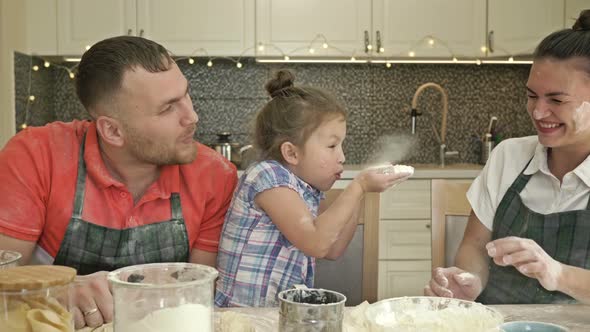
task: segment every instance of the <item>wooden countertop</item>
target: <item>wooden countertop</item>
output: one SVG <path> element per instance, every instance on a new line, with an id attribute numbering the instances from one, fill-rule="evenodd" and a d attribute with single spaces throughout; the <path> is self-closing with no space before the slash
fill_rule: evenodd
<path id="1" fill-rule="evenodd" d="M 561 325 L 570 329 L 570 332 L 585 332 L 590 331 L 590 306 L 586 305 L 568 304 L 563 305 L 491 305 L 490 307 L 495 308 L 503 314 L 506 322 L 511 321 L 528 320 L 546 322 Z M 257 328 L 257 332 L 266 331 L 278 331 L 278 308 L 233 308 L 231 309 L 216 309 L 216 313 L 227 311 L 235 311 L 249 316 L 256 317 L 255 324 Z M 103 328 L 93 329 L 86 328 L 78 331 L 79 332 L 99 331 L 104 332 L 112 332 L 110 325 Z"/>

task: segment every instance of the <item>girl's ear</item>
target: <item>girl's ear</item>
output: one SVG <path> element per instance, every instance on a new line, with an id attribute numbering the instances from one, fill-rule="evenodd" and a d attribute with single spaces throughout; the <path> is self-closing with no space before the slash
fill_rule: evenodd
<path id="1" fill-rule="evenodd" d="M 284 159 L 288 164 L 293 165 L 297 165 L 299 161 L 300 153 L 298 147 L 296 146 L 292 143 L 287 141 L 281 144 L 280 149 L 282 155 Z"/>

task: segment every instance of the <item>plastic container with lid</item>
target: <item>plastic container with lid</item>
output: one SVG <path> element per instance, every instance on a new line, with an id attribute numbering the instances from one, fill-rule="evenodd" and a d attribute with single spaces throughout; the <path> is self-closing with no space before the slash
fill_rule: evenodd
<path id="1" fill-rule="evenodd" d="M 208 332 L 213 331 L 213 305 L 214 283 L 218 273 L 214 268 L 203 265 L 187 263 L 157 263 L 125 267 L 109 273 L 108 280 L 112 287 L 114 302 L 114 332 L 175 332 L 198 331 Z"/>
<path id="2" fill-rule="evenodd" d="M 76 270 L 68 267 L 47 265 L 38 265 L 34 266 L 23 266 L 0 270 L 0 331 L 23 332 L 74 332 L 73 316 L 70 312 L 71 300 L 70 286 L 76 275 Z"/>
<path id="3" fill-rule="evenodd" d="M 18 266 L 18 263 L 22 256 L 19 252 L 7 250 L 0 250 L 0 269 L 4 269 L 12 267 Z"/>

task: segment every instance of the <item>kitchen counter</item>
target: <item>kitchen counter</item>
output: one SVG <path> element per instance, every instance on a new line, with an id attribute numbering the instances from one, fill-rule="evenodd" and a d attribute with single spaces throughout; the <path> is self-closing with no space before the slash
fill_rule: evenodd
<path id="1" fill-rule="evenodd" d="M 407 164 L 415 168 L 415 172 L 412 178 L 415 179 L 473 179 L 478 176 L 483 168 L 483 165 L 475 164 L 449 164 L 442 168 L 438 165 L 434 164 Z M 344 171 L 341 178 L 342 180 L 353 179 L 366 165 L 360 165 L 344 164 Z M 242 175 L 243 170 L 238 170 L 238 177 Z"/>
<path id="2" fill-rule="evenodd" d="M 561 325 L 570 329 L 570 332 L 583 332 L 590 331 L 590 306 L 574 304 L 565 304 L 561 305 L 491 305 L 490 307 L 495 308 L 503 314 L 505 322 L 514 321 L 527 320 L 547 322 Z M 219 313 L 226 311 L 232 311 L 244 314 L 251 318 L 255 326 L 257 332 L 268 331 L 278 331 L 278 308 L 233 308 L 231 309 L 216 309 L 216 315 L 219 319 Z M 110 332 L 112 330 L 109 324 L 103 328 L 94 329 L 86 328 L 77 332 L 88 332 L 93 331 Z M 350 311 L 350 307 L 345 309 Z"/>

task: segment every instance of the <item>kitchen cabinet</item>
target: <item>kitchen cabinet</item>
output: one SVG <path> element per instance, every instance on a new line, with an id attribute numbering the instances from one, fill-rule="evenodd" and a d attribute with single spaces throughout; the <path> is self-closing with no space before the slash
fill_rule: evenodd
<path id="1" fill-rule="evenodd" d="M 379 220 L 379 268 L 378 299 L 403 296 L 415 296 L 423 294 L 423 289 L 431 274 L 431 233 L 430 229 L 431 209 L 431 179 L 410 179 L 381 194 Z"/>
<path id="2" fill-rule="evenodd" d="M 575 22 L 579 15 L 581 11 L 586 9 L 590 9 L 590 0 L 565 0 L 565 13 L 564 28 L 571 28 Z"/>
<path id="3" fill-rule="evenodd" d="M 146 37 L 159 42 L 175 55 L 226 56 L 253 55 L 254 7 L 254 0 L 170 0 L 166 1 L 150 0 L 57 0 L 58 53 L 62 55 L 78 55 L 84 52 L 86 47 L 105 38 L 121 35 L 134 35 Z"/>
<path id="4" fill-rule="evenodd" d="M 260 56 L 294 55 L 303 56 L 339 56 L 344 57 L 373 55 L 378 56 L 407 56 L 408 51 L 412 49 L 420 56 L 450 56 L 454 54 L 468 56 L 478 56 L 481 48 L 485 43 L 485 0 L 459 0 L 451 2 L 440 0 L 397 1 L 381 0 L 308 0 L 300 1 L 278 0 L 257 0 L 256 17 L 256 44 L 265 46 L 257 50 L 256 54 Z M 423 38 L 430 35 L 445 43 L 448 48 L 441 43 L 430 44 Z M 323 48 L 324 38 L 315 39 L 319 34 L 326 38 L 329 48 Z M 416 43 L 423 39 L 424 43 Z M 310 53 L 312 47 L 314 52 Z"/>
<path id="5" fill-rule="evenodd" d="M 362 56 L 365 52 L 365 44 L 370 42 L 372 32 L 371 23 L 371 1 L 363 0 L 256 0 L 256 55 L 261 56 L 293 55 L 308 56 Z M 311 43 L 320 34 L 327 39 L 319 38 Z M 328 48 L 323 47 L 326 40 Z M 313 48 L 313 54 L 309 50 Z"/>
<path id="6" fill-rule="evenodd" d="M 517 5 L 514 0 L 488 0 L 488 39 L 487 43 L 488 51 L 488 57 L 492 57 L 516 55 L 529 55 L 533 53 L 535 48 L 544 37 L 553 32 L 562 29 L 564 25 L 564 16 L 565 4 L 564 0 L 519 0 Z"/>
<path id="7" fill-rule="evenodd" d="M 414 52 L 416 57 L 477 57 L 485 55 L 480 49 L 485 45 L 485 30 L 486 0 L 456 0 L 452 1 L 438 0 L 403 0 L 399 1 L 381 0 L 373 0 L 373 30 L 380 35 L 381 43 L 385 51 L 382 55 L 389 56 L 406 57 L 410 51 Z M 427 36 L 432 36 L 433 44 L 429 43 Z"/>

